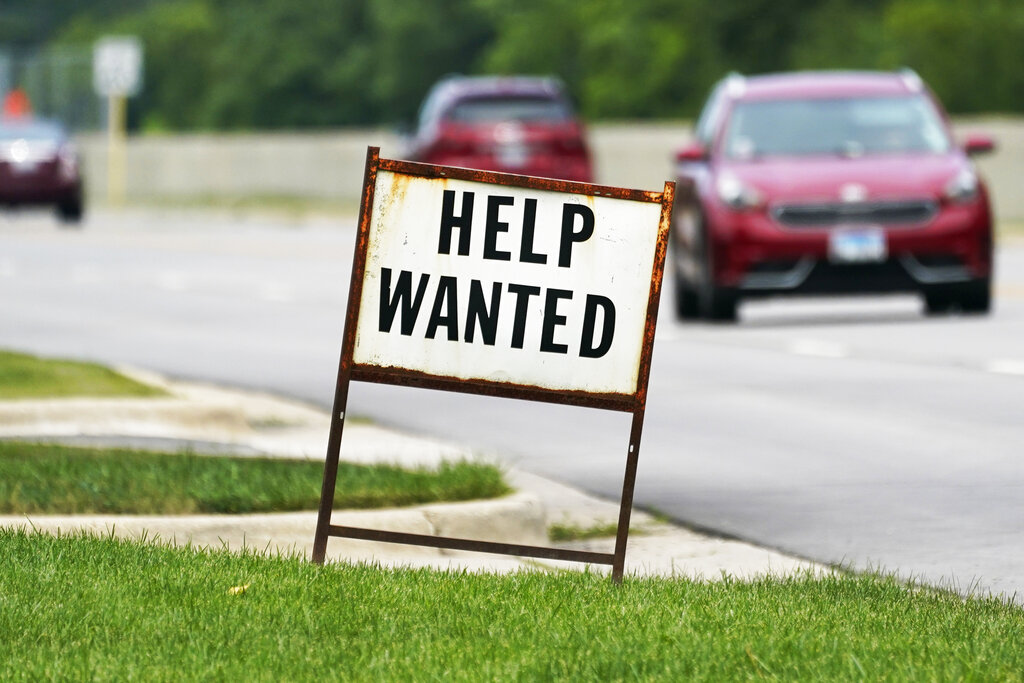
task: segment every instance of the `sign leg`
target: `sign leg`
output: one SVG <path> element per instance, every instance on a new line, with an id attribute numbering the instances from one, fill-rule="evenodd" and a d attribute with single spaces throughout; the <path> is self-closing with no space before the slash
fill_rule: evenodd
<path id="1" fill-rule="evenodd" d="M 614 583 L 621 583 L 623 577 L 625 556 L 632 508 L 640 444 L 645 410 L 641 408 L 634 412 L 629 442 L 629 448 L 623 486 L 612 570 L 612 579 Z"/>
<path id="2" fill-rule="evenodd" d="M 313 563 L 324 564 L 329 529 L 333 507 L 340 451 L 350 377 L 348 373 L 340 373 L 336 395 L 327 450 L 317 524 L 311 558 Z"/>

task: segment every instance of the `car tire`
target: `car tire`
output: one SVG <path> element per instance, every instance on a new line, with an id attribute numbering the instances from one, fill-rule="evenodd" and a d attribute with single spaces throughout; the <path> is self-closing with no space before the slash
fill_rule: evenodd
<path id="1" fill-rule="evenodd" d="M 80 197 L 78 198 L 59 203 L 56 209 L 59 220 L 64 224 L 68 226 L 76 226 L 80 224 L 83 216 L 83 203 Z"/>
<path id="2" fill-rule="evenodd" d="M 991 310 L 991 278 L 982 278 L 970 282 L 959 287 L 956 293 L 957 300 L 963 313 L 968 314 L 988 314 Z"/>
<path id="3" fill-rule="evenodd" d="M 697 293 L 699 313 L 703 317 L 711 321 L 724 322 L 733 322 L 737 320 L 738 294 L 735 289 L 719 287 L 714 284 L 712 258 L 709 242 L 705 235 L 702 241 L 703 265 L 699 289 Z"/>
<path id="4" fill-rule="evenodd" d="M 946 289 L 931 289 L 924 292 L 925 313 L 932 316 L 948 314 L 951 311 L 954 301 L 952 294 Z"/>
<path id="5" fill-rule="evenodd" d="M 733 322 L 737 321 L 738 297 L 735 290 L 708 285 L 701 293 L 700 302 L 702 315 L 709 320 L 721 322 Z"/>
<path id="6" fill-rule="evenodd" d="M 677 281 L 675 289 L 675 301 L 677 317 L 682 320 L 692 320 L 699 319 L 700 313 L 698 294 L 684 283 Z"/>

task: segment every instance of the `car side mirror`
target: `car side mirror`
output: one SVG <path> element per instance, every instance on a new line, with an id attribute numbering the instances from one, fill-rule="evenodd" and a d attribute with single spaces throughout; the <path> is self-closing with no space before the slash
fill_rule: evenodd
<path id="1" fill-rule="evenodd" d="M 995 150 L 995 144 L 992 138 L 986 135 L 976 134 L 967 136 L 963 146 L 965 152 L 970 156 L 981 154 L 990 153 Z"/>
<path id="2" fill-rule="evenodd" d="M 676 161 L 688 163 L 708 161 L 708 150 L 701 144 L 696 142 L 692 142 L 681 148 L 676 153 Z"/>

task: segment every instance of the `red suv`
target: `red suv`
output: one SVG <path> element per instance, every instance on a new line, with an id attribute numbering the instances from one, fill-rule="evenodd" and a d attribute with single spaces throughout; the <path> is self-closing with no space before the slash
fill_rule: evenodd
<path id="1" fill-rule="evenodd" d="M 731 75 L 716 85 L 697 123 L 694 142 L 677 153 L 677 196 L 672 237 L 678 317 L 735 320 L 740 299 L 781 294 L 921 292 L 929 313 L 942 313 L 955 308 L 972 313 L 987 313 L 991 304 L 993 229 L 987 190 L 968 156 L 994 149 L 991 138 L 971 136 L 961 148 L 953 142 L 945 112 L 919 77 L 910 70 L 893 73 L 857 72 L 809 72 L 746 77 Z"/>
<path id="2" fill-rule="evenodd" d="M 421 107 L 418 126 L 406 156 L 411 160 L 437 164 L 585 182 L 592 182 L 592 167 L 583 129 L 561 82 L 553 78 L 531 77 L 471 77 L 459 76 L 446 78 L 434 86 Z"/>

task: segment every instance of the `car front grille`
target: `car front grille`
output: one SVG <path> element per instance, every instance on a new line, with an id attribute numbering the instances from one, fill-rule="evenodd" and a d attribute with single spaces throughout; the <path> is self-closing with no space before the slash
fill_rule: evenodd
<path id="1" fill-rule="evenodd" d="M 836 202 L 805 204 L 785 204 L 772 207 L 771 214 L 777 222 L 790 227 L 826 227 L 851 224 L 902 225 L 920 224 L 929 221 L 939 209 L 934 200 L 900 200 L 896 201 L 851 202 Z"/>

